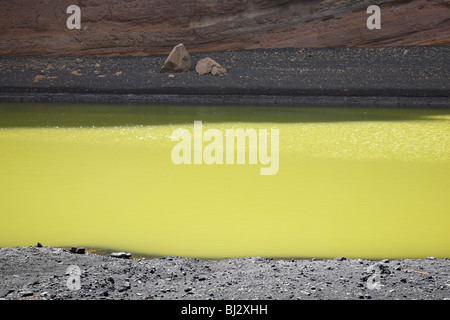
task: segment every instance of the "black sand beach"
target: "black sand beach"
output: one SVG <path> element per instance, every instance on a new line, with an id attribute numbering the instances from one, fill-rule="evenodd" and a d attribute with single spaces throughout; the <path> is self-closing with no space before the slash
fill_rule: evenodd
<path id="1" fill-rule="evenodd" d="M 450 46 L 407 46 L 401 47 L 248 50 L 205 53 L 191 52 L 191 71 L 184 73 L 158 73 L 167 55 L 153 55 L 141 57 L 118 57 L 100 58 L 96 57 L 26 56 L 0 56 L 0 102 L 44 102 L 162 104 L 242 105 L 364 106 L 405 107 L 449 107 L 448 98 L 450 90 L 449 58 Z M 209 56 L 226 68 L 227 73 L 221 76 L 199 75 L 195 72 L 196 61 Z"/>

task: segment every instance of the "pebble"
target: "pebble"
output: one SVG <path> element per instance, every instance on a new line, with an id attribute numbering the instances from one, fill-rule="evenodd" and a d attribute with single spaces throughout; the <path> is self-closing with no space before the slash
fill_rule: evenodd
<path id="1" fill-rule="evenodd" d="M 344 257 L 343 257 L 337 257 L 333 260 L 340 261 L 344 261 L 348 259 Z"/>
<path id="2" fill-rule="evenodd" d="M 199 281 L 202 281 L 207 280 L 207 276 L 205 275 L 199 275 L 198 278 Z"/>
<path id="3" fill-rule="evenodd" d="M 114 252 L 109 256 L 116 258 L 129 259 L 131 257 L 131 253 L 127 252 Z"/>
<path id="4" fill-rule="evenodd" d="M 118 291 L 121 292 L 128 290 L 132 287 L 131 286 L 130 282 L 126 281 L 124 284 Z"/>
<path id="5" fill-rule="evenodd" d="M 82 248 L 72 247 L 70 250 L 71 253 L 80 254 L 85 254 L 85 248 Z"/>
<path id="6" fill-rule="evenodd" d="M 23 297 L 32 296 L 33 294 L 33 292 L 31 291 L 25 291 L 21 293 L 22 298 Z"/>

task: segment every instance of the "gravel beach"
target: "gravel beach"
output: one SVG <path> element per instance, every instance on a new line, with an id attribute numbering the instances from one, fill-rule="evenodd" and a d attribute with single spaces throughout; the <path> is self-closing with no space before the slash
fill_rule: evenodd
<path id="1" fill-rule="evenodd" d="M 121 57 L 12 56 L 0 56 L 0 102 L 48 102 L 154 104 L 253 105 L 385 106 L 394 107 L 448 107 L 450 75 L 448 67 L 450 52 L 450 46 L 436 46 L 384 47 L 361 48 L 279 49 L 230 51 L 203 53 L 191 52 L 191 71 L 182 73 L 158 73 L 168 55 L 152 55 L 140 57 L 125 56 Z M 221 76 L 196 74 L 195 68 L 198 61 L 208 56 L 227 69 L 227 73 Z"/>
<path id="2" fill-rule="evenodd" d="M 73 253 L 68 249 L 48 247 L 29 246 L 29 247 L 0 248 L 0 300 L 101 300 L 105 299 L 120 300 L 364 300 L 441 300 L 450 299 L 450 260 L 437 258 L 374 261 L 355 259 L 338 258 L 330 260 L 278 260 L 256 257 L 213 260 L 205 260 L 175 257 L 153 258 L 132 257 L 127 259 L 89 252 Z M 74 267 L 79 271 L 79 287 L 70 284 L 71 271 Z"/>

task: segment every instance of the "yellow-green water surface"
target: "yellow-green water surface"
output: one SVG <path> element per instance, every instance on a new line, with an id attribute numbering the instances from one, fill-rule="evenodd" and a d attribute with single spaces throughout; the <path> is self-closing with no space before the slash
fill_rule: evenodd
<path id="1" fill-rule="evenodd" d="M 54 246 L 81 246 L 122 250 L 143 254 L 214 258 L 245 256 L 290 257 L 313 257 L 410 258 L 450 256 L 450 112 L 446 110 L 312 108 L 98 106 L 0 104 L 0 246 L 26 246 L 38 243 Z M 262 176 L 258 165 L 175 165 L 171 158 L 172 148 L 178 143 L 171 140 L 172 132 L 180 127 L 192 132 L 195 119 L 203 122 L 203 130 L 214 128 L 223 131 L 230 128 L 279 129 L 279 170 L 276 175 Z"/>

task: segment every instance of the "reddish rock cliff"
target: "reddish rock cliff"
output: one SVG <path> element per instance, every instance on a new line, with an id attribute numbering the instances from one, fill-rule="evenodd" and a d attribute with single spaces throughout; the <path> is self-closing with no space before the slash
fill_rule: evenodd
<path id="1" fill-rule="evenodd" d="M 446 0 L 421 0 L 411 1 L 389 0 L 372 1 L 332 0 L 230 0 L 226 1 L 210 0 L 177 1 L 167 0 L 57 0 L 0 0 L 0 55 L 140 55 L 154 53 L 168 53 L 175 44 L 184 43 L 190 51 L 218 51 L 223 50 L 286 47 L 299 47 L 405 45 L 450 44 L 450 2 Z M 368 30 L 365 21 L 370 15 L 366 13 L 367 7 L 373 4 L 380 5 L 382 12 L 381 30 Z M 70 14 L 66 14 L 66 8 L 74 3 L 81 8 L 81 30 L 67 30 L 66 21 Z"/>

